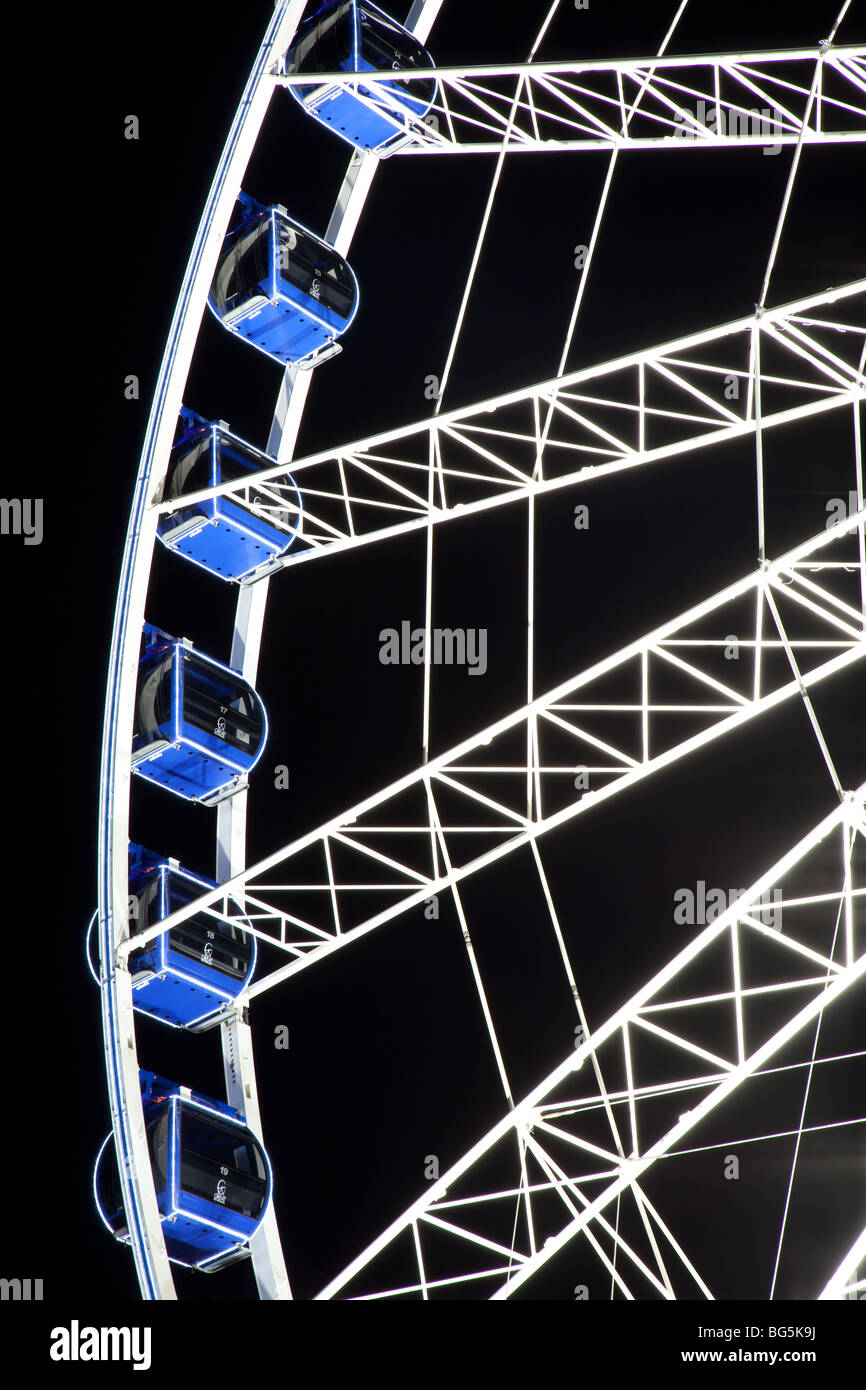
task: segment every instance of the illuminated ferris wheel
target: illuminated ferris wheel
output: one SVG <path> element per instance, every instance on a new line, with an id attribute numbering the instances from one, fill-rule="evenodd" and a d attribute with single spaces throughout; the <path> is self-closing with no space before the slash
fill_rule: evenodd
<path id="1" fill-rule="evenodd" d="M 120 580 L 107 695 L 101 782 L 98 937 L 104 1036 L 113 1131 L 94 1170 L 96 1204 L 109 1231 L 130 1245 L 144 1298 L 175 1298 L 173 1264 L 212 1273 L 249 1258 L 262 1299 L 292 1297 L 272 1192 L 267 1096 L 260 1101 L 252 1052 L 257 999 L 396 920 L 451 904 L 499 1085 L 501 1119 L 443 1173 L 432 1172 L 417 1199 L 321 1291 L 320 1298 L 509 1298 L 566 1251 L 580 1250 L 580 1298 L 594 1269 L 611 1299 L 714 1297 L 664 1171 L 732 1145 L 724 1124 L 734 1101 L 758 1095 L 743 1144 L 758 1144 L 777 1088 L 797 1090 L 788 1167 L 766 1288 L 774 1296 L 807 1133 L 834 1126 L 856 1152 L 862 1113 L 813 1125 L 806 1108 L 813 1077 L 866 1055 L 853 1023 L 866 969 L 866 785 L 845 786 L 816 696 L 866 658 L 866 550 L 861 416 L 866 390 L 866 279 L 777 304 L 772 279 L 804 148 L 866 141 L 866 48 L 834 42 L 849 5 L 814 49 L 668 57 L 685 0 L 654 57 L 547 63 L 540 54 L 561 0 L 538 12 L 540 27 L 526 62 L 437 67 L 427 47 L 442 0 L 416 0 L 404 24 L 361 0 L 280 0 L 268 25 L 213 180 L 178 300 L 147 428 Z M 827 793 L 804 836 L 744 890 L 681 903 L 688 940 L 604 1017 L 585 998 L 580 947 L 546 870 L 546 835 L 565 830 L 576 837 L 611 799 L 686 759 L 699 787 L 702 752 L 719 740 L 799 702 L 825 768 Z M 247 862 L 247 812 L 268 738 L 268 692 L 256 685 L 271 584 L 314 562 L 417 533 L 426 550 L 425 613 L 420 628 L 389 633 L 390 658 L 423 668 L 419 764 L 346 810 L 261 859 Z M 580 486 L 575 528 L 594 485 L 738 442 L 753 448 L 758 565 L 750 572 L 548 689 L 537 680 L 536 574 L 543 498 Z M 791 166 L 755 313 L 574 371 L 566 368 L 621 152 L 640 150 L 642 160 L 771 144 Z M 493 156 L 493 173 L 446 359 L 417 422 L 295 457 L 303 410 L 363 313 L 351 245 L 375 177 L 388 179 L 386 159 Z M 444 403 L 507 160 L 547 156 L 550 172 L 588 152 L 609 152 L 591 235 L 575 251 L 578 284 L 554 377 L 452 410 Z M 512 507 L 526 516 L 524 701 L 447 750 L 432 752 L 435 666 L 485 666 L 482 631 L 438 628 L 435 553 L 442 525 Z M 558 1066 L 539 1070 L 529 1094 L 518 1092 L 474 936 L 469 881 L 515 864 L 534 879 L 544 910 L 524 928 L 552 951 L 571 1029 Z M 350 152 L 328 226 L 316 232 L 283 205 L 257 202 L 242 186 L 270 101 L 294 100 Z M 769 541 L 764 449 L 771 432 L 844 418 L 850 457 L 846 504 L 818 531 L 777 554 Z M 186 399 L 188 376 L 207 309 L 244 351 L 263 354 L 285 368 L 264 452 Z M 231 651 L 206 651 L 148 620 L 151 567 L 165 546 L 235 605 Z M 214 878 L 192 871 L 169 846 L 132 842 L 130 805 L 143 784 L 206 808 L 216 821 Z M 221 1045 L 226 1094 L 217 1098 L 150 1071 L 135 1028 L 137 1014 L 198 1035 L 202 1049 Z M 852 1209 L 848 1237 L 832 1264 L 809 1271 L 810 1298 L 843 1298 L 864 1288 L 864 1214 Z"/>

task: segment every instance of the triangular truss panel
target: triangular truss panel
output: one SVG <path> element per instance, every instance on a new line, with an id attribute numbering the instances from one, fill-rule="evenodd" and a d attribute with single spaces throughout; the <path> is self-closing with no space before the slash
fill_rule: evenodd
<path id="1" fill-rule="evenodd" d="M 866 393 L 862 358 L 866 332 L 866 290 L 860 282 L 603 364 L 341 447 L 262 470 L 254 482 L 229 482 L 153 506 L 161 514 L 215 495 L 238 495 L 252 511 L 268 518 L 267 486 L 297 486 L 303 502 L 301 533 L 281 568 L 458 517 L 620 471 L 694 454 L 709 445 L 746 437 L 851 404 Z"/>
<path id="2" fill-rule="evenodd" d="M 866 656 L 866 566 L 859 403 L 865 398 L 866 280 L 767 309 L 774 250 L 755 314 L 457 410 L 440 410 L 437 378 L 427 419 L 292 460 L 310 376 L 286 372 L 268 440 L 272 467 L 183 496 L 164 497 L 170 450 L 198 329 L 234 199 L 274 89 L 309 82 L 285 73 L 285 56 L 302 14 L 303 0 L 281 0 L 266 31 L 210 191 L 176 308 L 145 439 L 123 564 L 109 674 L 100 812 L 99 931 L 109 1095 L 129 1232 L 145 1297 L 173 1297 L 141 1106 L 128 964 L 131 953 L 203 910 L 236 923 L 239 909 L 262 944 L 258 975 L 218 1016 L 228 1100 L 260 1131 L 247 1002 L 445 891 L 450 918 L 460 926 L 507 1106 L 503 1120 L 326 1289 L 323 1296 L 414 1298 L 513 1295 L 573 1241 L 581 1270 L 595 1268 L 611 1298 L 713 1297 L 710 1285 L 688 1255 L 689 1230 L 668 1221 L 650 1189 L 667 1156 L 684 1162 L 705 1128 L 716 1140 L 727 1102 L 782 1072 L 833 1061 L 817 1034 L 825 1016 L 864 979 L 864 795 L 843 792 L 812 708 L 811 692 Z M 299 492 L 303 519 L 291 550 L 240 585 L 230 663 L 254 680 L 269 580 L 280 569 L 414 531 L 428 532 L 428 617 L 432 609 L 433 527 L 452 519 L 527 500 L 529 623 L 534 600 L 535 497 L 674 458 L 699 467 L 706 447 L 740 441 L 756 450 L 759 569 L 539 696 L 528 647 L 526 705 L 453 748 L 428 759 L 430 669 L 425 667 L 424 762 L 382 790 L 245 869 L 247 789 L 217 807 L 217 887 L 131 937 L 128 909 L 129 756 L 139 641 L 158 526 L 166 516 L 220 494 L 280 529 Z M 587 1018 L 538 848 L 543 835 L 789 700 L 805 705 L 840 799 L 838 809 L 604 1022 Z M 437 68 L 434 100 L 422 121 L 394 93 L 430 79 L 430 69 L 339 74 L 332 80 L 363 104 L 392 108 L 402 132 L 399 156 L 611 150 L 644 149 L 791 148 L 793 173 L 806 145 L 866 142 L 866 49 L 826 43 L 788 52 Z M 540 928 L 554 934 L 578 1026 L 571 1055 L 516 1103 L 479 970 L 460 884 L 519 851 L 536 865 L 537 913 L 513 913 L 526 960 Z M 769 432 L 853 406 L 856 484 L 847 516 L 775 560 L 766 559 L 762 451 Z M 378 161 L 370 150 L 354 155 L 325 235 L 346 254 Z M 260 1294 L 291 1297 L 272 1203 L 250 1246 Z M 856 1234 L 846 1257 L 814 1285 L 832 1298 L 860 1288 L 866 1246 Z M 426 39 L 439 2 L 420 0 L 411 11 L 417 37 Z M 560 360 L 566 364 L 581 293 Z"/>
<path id="3" fill-rule="evenodd" d="M 402 779 L 335 820 L 273 854 L 166 919 L 163 929 L 204 906 L 237 897 L 254 909 L 253 927 L 296 957 L 248 987 L 248 998 L 276 985 L 290 975 L 521 848 L 535 844 L 539 836 L 757 716 L 803 693 L 866 655 L 863 627 L 822 592 L 818 566 L 848 544 L 863 522 L 855 515 L 584 672 Z M 757 615 L 736 667 L 749 673 L 748 692 L 702 668 L 703 622 L 709 621 L 714 634 L 744 612 Z M 783 579 L 800 574 L 799 566 L 811 566 L 807 602 L 796 601 Z M 706 649 L 715 658 L 720 640 L 713 634 Z"/>
<path id="4" fill-rule="evenodd" d="M 658 1161 L 699 1147 L 703 1130 L 724 1128 L 725 1104 L 749 1078 L 762 1078 L 765 1085 L 807 1060 L 814 1027 L 832 1005 L 866 976 L 866 878 L 852 848 L 866 836 L 866 787 L 851 795 L 612 1016 L 394 1224 L 320 1296 L 393 1297 L 394 1288 L 375 1284 L 376 1261 L 399 1246 L 407 1255 L 398 1286 L 403 1297 L 457 1296 L 455 1290 L 482 1280 L 494 1299 L 510 1295 L 573 1239 L 590 1249 L 621 1297 L 647 1296 L 633 1280 L 648 1280 L 661 1298 L 677 1296 L 668 1272 L 673 1262 L 693 1280 L 692 1297 L 713 1297 L 688 1255 L 689 1231 L 672 1229 L 648 1198 L 645 1185 Z M 799 884 L 832 872 L 835 864 L 837 928 L 830 943 L 806 916 Z M 431 1225 L 449 1233 L 448 1265 L 437 1252 L 435 1281 L 428 1280 L 423 1260 L 423 1232 Z M 712 993 L 692 994 L 693 985 L 711 977 Z M 765 925 L 769 905 L 773 907 L 773 926 Z"/>
<path id="5" fill-rule="evenodd" d="M 430 109 L 398 151 L 401 156 L 497 152 L 521 153 L 633 148 L 688 149 L 698 143 L 706 147 L 747 146 L 774 148 L 798 143 L 815 144 L 866 139 L 866 94 L 862 75 L 864 52 L 861 46 L 828 46 L 784 52 L 660 58 L 593 62 L 561 62 L 437 69 L 438 91 Z M 388 104 L 388 85 L 394 75 L 364 73 L 360 99 L 375 89 L 377 102 Z M 348 73 L 333 84 L 359 95 L 359 77 Z M 411 69 L 399 72 L 400 83 L 424 82 L 427 75 Z M 276 80 L 286 86 L 303 83 L 300 76 L 280 76 Z"/>

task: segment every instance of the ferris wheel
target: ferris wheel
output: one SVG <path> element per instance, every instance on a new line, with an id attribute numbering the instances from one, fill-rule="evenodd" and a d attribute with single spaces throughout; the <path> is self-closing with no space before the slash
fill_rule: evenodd
<path id="1" fill-rule="evenodd" d="M 695 1247 L 694 1212 L 668 1175 L 696 1172 L 709 1155 L 736 1180 L 735 1148 L 782 1140 L 788 1145 L 765 1270 L 767 1298 L 783 1296 L 785 1241 L 795 1237 L 808 1137 L 832 1133 L 855 1169 L 864 1130 L 849 1077 L 866 1055 L 859 1015 L 866 971 L 866 783 L 849 784 L 839 770 L 837 710 L 820 696 L 855 677 L 866 654 L 866 553 L 862 429 L 866 379 L 866 279 L 834 284 L 780 304 L 772 293 L 804 150 L 866 142 L 866 46 L 836 42 L 851 0 L 810 49 L 670 57 L 684 1 L 654 55 L 614 61 L 545 61 L 544 43 L 561 3 L 541 6 L 529 54 L 510 64 L 438 66 L 432 57 L 441 0 L 416 0 L 403 23 L 363 0 L 280 0 L 269 23 L 215 173 L 175 311 L 145 438 L 120 581 L 106 703 L 100 806 L 98 965 L 113 1137 L 99 1153 L 93 1185 L 105 1226 L 131 1247 L 143 1298 L 174 1299 L 176 1265 L 212 1273 L 249 1258 L 262 1299 L 292 1298 L 266 1091 L 260 1093 L 252 1051 L 257 1007 L 316 965 L 364 950 L 380 927 L 450 914 L 488 1055 L 498 1119 L 441 1170 L 434 1154 L 413 1201 L 326 1282 L 319 1298 L 506 1298 L 532 1288 L 568 1256 L 573 1276 L 561 1298 L 713 1298 L 717 1293 Z M 699 798 L 704 756 L 755 722 L 767 734 L 787 709 L 798 708 L 824 781 L 797 838 L 742 889 L 713 889 L 700 876 L 675 904 L 681 942 L 603 1013 L 584 984 L 582 933 L 559 898 L 546 847 L 619 814 L 608 802 L 683 765 Z M 378 662 L 419 668 L 418 762 L 359 800 L 348 777 L 340 813 L 251 859 L 246 840 L 274 705 L 258 676 L 273 597 L 303 566 L 355 553 L 371 566 L 398 537 L 417 539 L 425 554 L 423 618 L 382 628 Z M 565 679 L 542 684 L 537 586 L 547 498 L 567 497 L 575 532 L 586 526 L 593 490 L 734 447 L 750 449 L 757 565 L 611 651 L 576 654 Z M 776 148 L 790 164 L 754 312 L 579 367 L 568 366 L 620 159 L 725 159 L 725 149 Z M 351 251 L 371 190 L 401 161 L 451 157 L 474 161 L 489 185 L 445 359 L 414 422 L 304 452 L 297 447 L 304 411 L 370 305 Z M 544 159 L 553 179 L 591 152 L 609 161 L 591 228 L 573 253 L 578 275 L 553 376 L 451 409 L 448 400 L 507 165 Z M 434 736 L 438 668 L 485 674 L 488 629 L 437 626 L 440 535 L 471 518 L 485 525 L 520 509 L 521 702 L 443 748 Z M 473 883 L 510 876 L 514 865 L 531 880 L 540 910 L 524 927 L 528 952 L 547 952 L 569 1028 L 552 1067 L 546 1049 L 516 1068 L 475 929 Z M 271 102 L 293 102 L 318 139 L 342 140 L 349 162 L 327 226 L 317 232 L 292 211 L 290 185 L 270 204 L 245 191 L 244 178 Z M 265 450 L 256 447 L 186 394 L 204 320 L 284 369 Z M 830 421 L 848 440 L 845 503 L 784 545 L 766 480 L 769 440 Z M 151 571 L 166 552 L 234 609 L 231 650 L 205 650 L 151 620 Z M 173 844 L 137 844 L 130 830 L 133 799 L 149 784 L 148 795 L 183 799 L 214 820 L 214 877 L 185 864 Z M 137 1023 L 144 1015 L 220 1048 L 226 1093 L 217 1097 L 150 1070 Z M 807 1298 L 853 1298 L 865 1287 L 866 1223 L 859 1186 L 834 1253 L 803 1273 Z M 814 1119 L 808 1103 L 830 1073 L 842 1075 L 831 1112 Z"/>

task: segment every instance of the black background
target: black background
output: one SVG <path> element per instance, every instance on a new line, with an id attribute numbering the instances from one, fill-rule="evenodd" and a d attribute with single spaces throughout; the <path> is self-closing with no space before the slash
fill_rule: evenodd
<path id="1" fill-rule="evenodd" d="M 23 393 L 40 380 L 28 411 L 19 492 L 45 495 L 45 539 L 39 548 L 5 536 L 0 551 L 7 598 L 7 982 L 12 992 L 6 1083 L 17 1179 L 2 1273 L 44 1278 L 46 1300 L 74 1316 L 73 1301 L 138 1297 L 130 1253 L 106 1237 L 89 1198 L 90 1165 L 108 1125 L 98 999 L 84 963 L 83 935 L 96 899 L 96 820 L 104 683 L 125 526 L 149 405 L 176 296 L 216 160 L 266 23 L 269 6 L 153 5 L 88 21 L 52 48 L 50 128 L 27 218 L 46 218 L 50 290 L 37 310 L 23 259 L 6 265 L 34 318 L 49 320 L 18 363 Z M 283 1242 L 296 1299 L 308 1299 L 422 1190 L 424 1155 L 437 1153 L 444 1172 L 504 1109 L 454 912 L 444 899 L 440 922 L 401 918 L 253 1007 L 256 1059 Z M 670 916 L 673 891 L 696 880 L 744 887 L 833 806 L 833 793 L 801 705 L 790 705 L 548 838 L 543 851 L 590 1019 L 602 1020 L 684 943 Z M 272 735 L 250 797 L 250 862 L 410 769 L 420 760 L 420 673 L 378 664 L 378 630 L 423 618 L 424 541 L 415 536 L 288 570 L 272 585 L 258 685 L 271 717 Z M 542 499 L 538 511 L 536 690 L 553 684 L 752 569 L 756 557 L 753 446 L 727 447 Z M 792 155 L 758 150 L 622 154 L 568 367 L 587 365 L 750 312 L 758 295 Z M 315 374 L 297 454 L 429 415 L 424 378 L 442 369 L 493 167 L 493 158 L 391 159 L 379 171 L 349 258 L 361 284 L 361 307 L 340 356 Z M 507 163 L 444 406 L 448 408 L 554 375 L 576 283 L 572 248 L 588 240 L 608 155 L 517 157 Z M 509 508 L 438 531 L 434 624 L 488 628 L 489 668 L 484 680 L 439 670 L 434 685 L 434 753 L 523 702 L 526 509 Z M 528 858 L 466 882 L 463 900 L 518 1097 L 569 1050 L 573 1022 Z M 740 1184 L 720 1183 L 715 1167 L 671 1180 L 683 1240 L 719 1299 L 766 1299 L 792 1142 L 760 1145 Z M 863 275 L 862 145 L 805 150 L 769 299 L 771 305 Z M 276 93 L 243 187 L 323 231 L 349 151 Z M 767 460 L 770 553 L 822 529 L 828 497 L 846 496 L 851 480 L 850 415 L 772 438 Z M 280 369 L 242 348 L 206 316 L 184 402 L 264 448 Z M 832 24 L 837 4 L 691 3 L 670 53 L 814 46 Z M 777 1297 L 807 1298 L 817 1230 L 839 1258 L 859 1195 L 851 1129 L 805 1141 L 802 1167 L 822 1180 L 824 1212 L 800 1211 Z M 579 12 L 564 1 L 540 56 L 602 58 L 655 53 L 675 6 L 600 1 Z M 147 617 L 227 661 L 235 592 L 157 548 Z M 525 60 L 546 4 L 446 3 L 428 45 L 439 63 Z M 211 874 L 213 815 L 136 784 L 132 835 Z M 863 780 L 863 677 L 847 675 L 821 689 L 815 700 L 845 786 Z M 192 1039 L 143 1025 L 138 1036 L 142 1064 L 216 1095 L 221 1073 L 216 1036 Z M 183 1298 L 254 1298 L 248 1268 L 212 1279 L 181 1277 Z M 560 1257 L 523 1296 L 569 1302 L 582 1261 Z M 835 1118 L 857 1112 L 849 1074 L 826 1099 Z M 866 16 L 855 2 L 837 39 L 862 42 Z M 270 767 L 289 764 L 292 790 L 275 792 Z M 590 532 L 574 532 L 575 502 L 590 503 Z M 766 1127 L 791 1127 L 801 1092 Z M 273 1027 L 290 1026 L 290 1051 L 273 1052 Z M 126 374 L 140 376 L 141 400 L 124 400 Z M 122 138 L 128 113 L 140 117 L 140 140 Z M 837 1051 L 863 1043 L 841 1029 Z"/>

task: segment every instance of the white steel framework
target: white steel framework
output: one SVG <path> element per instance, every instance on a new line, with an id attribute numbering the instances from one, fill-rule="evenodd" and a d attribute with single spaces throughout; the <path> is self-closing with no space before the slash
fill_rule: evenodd
<path id="1" fill-rule="evenodd" d="M 768 1076 L 791 1042 L 866 976 L 866 879 L 853 879 L 853 842 L 866 836 L 866 786 L 849 796 L 598 1029 L 594 1029 L 557 1068 L 333 1281 L 319 1297 L 433 1297 L 464 1285 L 489 1284 L 492 1299 L 507 1298 L 575 1237 L 585 1239 L 621 1298 L 634 1299 L 634 1285 L 661 1299 L 712 1297 L 710 1288 L 646 1190 L 655 1164 L 682 1151 L 704 1120 L 753 1077 Z M 832 835 L 838 844 L 837 889 L 828 893 L 804 896 L 787 886 L 799 866 Z M 758 981 L 744 967 L 750 940 L 756 937 L 770 950 L 776 968 Z M 376 1286 L 376 1258 L 385 1252 L 399 1257 L 407 1278 L 398 1285 Z M 638 1240 L 625 1240 L 606 1215 L 613 1202 L 632 1205 Z M 717 1040 L 719 1006 L 728 1014 L 728 1049 L 708 1049 L 701 1024 L 712 1017 Z M 695 993 L 690 983 L 704 957 L 713 959 L 714 993 Z M 435 1277 L 430 1275 L 424 1247 L 434 1230 L 448 1236 L 445 1252 L 438 1250 Z M 785 1000 L 785 1021 L 768 1028 L 760 1004 L 774 996 Z M 784 928 L 765 925 L 768 892 L 783 916 Z M 841 1280 L 862 1254 L 863 1236 L 840 1268 Z M 509 1177 L 490 1185 L 491 1157 Z M 504 1228 L 512 1234 L 509 1244 L 490 1233 Z M 812 908 L 823 908 L 819 928 Z"/>
<path id="2" fill-rule="evenodd" d="M 860 597 L 862 562 L 858 557 L 866 516 L 863 510 L 674 619 L 385 788 L 332 821 L 246 869 L 136 937 L 136 947 L 206 907 L 230 918 L 230 899 L 238 899 L 255 932 L 290 954 L 294 960 L 247 986 L 236 1007 L 406 911 L 611 797 L 866 657 L 866 641 Z M 723 657 L 733 627 L 748 612 L 752 621 L 736 681 Z M 697 714 L 705 727 L 678 737 L 677 715 L 692 723 Z M 293 898 L 313 904 L 304 917 L 291 909 Z M 666 677 L 675 671 L 678 697 L 665 693 Z M 128 940 L 117 950 L 120 962 L 130 953 Z"/>
<path id="3" fill-rule="evenodd" d="M 121 571 L 110 656 L 100 780 L 98 899 L 103 1028 L 113 1133 L 131 1244 L 143 1297 L 172 1300 L 176 1295 L 155 1197 L 141 1101 L 130 975 L 114 968 L 115 948 L 129 936 L 127 847 L 129 842 L 130 755 L 139 648 L 156 531 L 156 517 L 146 504 L 155 481 L 164 476 L 185 385 L 218 254 L 241 181 L 273 92 L 267 74 L 289 43 L 304 9 L 304 0 L 285 0 L 274 12 L 261 45 L 219 163 L 198 230 L 175 311 L 148 422 Z M 288 1283 L 279 1248 L 271 1243 L 272 1260 L 257 1268 L 260 1290 L 288 1295 Z M 246 1112 L 253 1127 L 256 1123 L 255 1082 L 250 1048 L 236 1050 L 235 1066 L 247 1096 Z"/>
<path id="4" fill-rule="evenodd" d="M 247 989 L 220 1028 L 228 1098 L 261 1134 L 247 1005 L 254 997 L 444 889 L 453 896 L 510 1115 L 321 1296 L 430 1295 L 494 1281 L 493 1297 L 507 1297 L 577 1234 L 589 1242 L 619 1297 L 712 1293 L 646 1191 L 656 1161 L 673 1152 L 695 1125 L 770 1063 L 863 976 L 862 885 L 852 854 L 863 833 L 863 794 L 844 791 L 810 693 L 866 655 L 866 572 L 860 408 L 865 392 L 864 280 L 770 309 L 764 305 L 802 147 L 866 140 L 866 49 L 826 42 L 813 51 L 663 58 L 685 0 L 655 58 L 630 62 L 548 64 L 534 59 L 559 0 L 553 1 L 525 65 L 437 69 L 438 99 L 400 153 L 496 152 L 499 158 L 443 380 L 448 374 L 506 154 L 609 148 L 613 153 L 589 251 L 595 246 L 619 150 L 795 145 L 794 162 L 756 314 L 576 373 L 563 370 L 583 292 L 580 284 L 557 377 L 453 412 L 434 410 L 434 418 L 290 462 L 304 497 L 305 528 L 296 552 L 239 589 L 230 662 L 254 683 L 271 574 L 299 563 L 422 527 L 427 535 L 426 632 L 431 629 L 433 529 L 441 521 L 523 499 L 529 508 L 527 681 L 525 706 L 437 758 L 429 759 L 430 665 L 425 666 L 423 766 L 258 864 L 246 868 L 246 790 L 218 809 L 216 874 L 221 886 L 160 924 L 161 932 L 200 910 L 224 914 L 228 894 L 240 899 L 257 935 L 290 957 Z M 590 1031 L 540 855 L 540 836 L 791 698 L 802 700 L 837 795 L 839 808 L 752 888 L 747 900 L 704 931 L 601 1029 Z M 533 653 L 535 499 L 550 491 L 746 436 L 756 443 L 759 570 L 543 695 L 535 695 Z M 159 517 L 181 505 L 160 500 L 172 436 L 219 247 L 272 92 L 297 81 L 279 70 L 304 8 L 303 0 L 281 0 L 267 30 L 208 197 L 171 330 L 145 440 L 118 598 L 103 745 L 99 894 L 103 1013 L 113 1125 L 133 1250 L 144 1297 L 175 1296 L 155 1202 L 143 1126 L 129 976 L 126 853 L 129 831 L 129 757 L 139 638 Z M 517 1106 L 459 894 L 462 879 L 519 850 L 532 856 L 585 1043 Z M 839 408 L 852 406 L 854 514 L 772 561 L 766 558 L 762 441 L 764 432 Z M 832 940 L 766 927 L 758 900 L 833 832 L 842 835 L 843 878 Z M 277 507 L 312 377 L 286 370 L 267 446 L 275 465 L 257 476 L 256 493 Z M 339 252 L 347 252 L 380 160 L 353 155 L 326 233 Z M 263 1298 L 291 1297 L 273 1208 L 252 1246 L 256 1281 Z M 666 995 L 690 964 L 723 942 L 731 978 L 712 995 Z M 356 1287 L 368 1264 L 408 1232 L 412 1252 L 404 1285 Z M 650 1034 L 690 1064 L 674 1085 L 641 1075 L 642 1042 Z M 779 979 L 751 985 L 743 972 L 744 941 L 755 933 L 778 946 Z M 736 1043 L 728 1054 L 700 1039 L 700 1019 L 707 1005 L 729 1005 Z M 474 1165 L 502 1144 L 516 1166 L 513 1180 L 474 1187 Z M 780 991 L 793 1002 L 788 1018 L 769 1033 L 752 1023 L 761 1000 Z M 826 1283 L 825 1299 L 856 1287 L 862 1236 Z M 682 1091 L 700 1102 L 664 1131 L 644 1117 Z M 432 1275 L 427 1240 L 433 1227 L 456 1242 L 456 1263 Z M 442 0 L 416 0 L 407 25 L 425 41 Z M 483 1207 L 511 1210 L 510 1245 L 476 1217 Z M 720 659 L 736 618 L 746 659 L 734 668 Z M 602 1113 L 610 1141 L 602 1147 L 580 1125 Z M 628 1199 L 643 1236 L 633 1240 L 619 1207 Z M 818 898 L 785 894 L 786 919 Z M 575 1068 L 598 1088 L 575 1095 Z M 366 101 L 358 76 L 334 78 Z M 362 77 L 366 91 L 396 75 Z M 197 494 L 243 492 L 235 483 Z M 547 1197 L 561 1216 L 550 1225 Z"/>
<path id="5" fill-rule="evenodd" d="M 392 430 L 291 461 L 291 473 L 303 497 L 303 532 L 286 558 L 270 566 L 267 573 L 332 553 L 463 516 L 685 454 L 696 461 L 700 450 L 862 402 L 865 393 L 866 279 L 774 309 L 762 310 L 731 323 Z M 290 470 L 277 464 L 258 473 L 254 482 L 228 482 L 155 505 L 161 515 L 217 495 L 236 496 L 266 520 L 286 505 L 279 490 Z"/>
<path id="6" fill-rule="evenodd" d="M 613 62 L 559 62 L 436 68 L 437 94 L 425 118 L 416 122 L 414 137 L 397 148 L 398 155 L 571 152 L 610 149 L 675 149 L 759 146 L 776 147 L 866 140 L 866 48 L 823 44 L 813 49 L 700 56 L 645 58 Z M 387 85 L 397 80 L 411 85 L 430 80 L 425 71 L 403 69 L 397 74 L 336 74 L 318 79 L 323 85 L 351 92 L 361 101 L 389 104 Z M 295 74 L 277 79 L 286 87 L 309 85 L 309 77 Z"/>
<path id="7" fill-rule="evenodd" d="M 866 1260 L 866 1228 L 863 1229 L 818 1297 L 823 1301 L 847 1299 L 860 1299 L 866 1289 L 866 1274 L 860 1274 Z"/>

